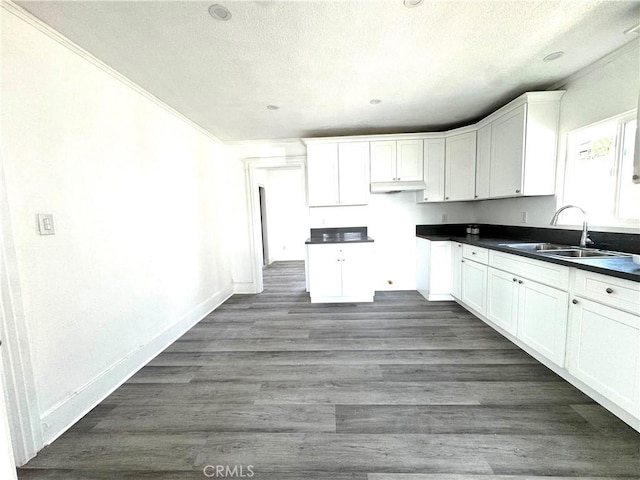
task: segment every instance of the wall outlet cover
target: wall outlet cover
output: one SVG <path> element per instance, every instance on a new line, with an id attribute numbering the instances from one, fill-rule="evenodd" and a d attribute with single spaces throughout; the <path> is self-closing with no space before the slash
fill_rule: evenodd
<path id="1" fill-rule="evenodd" d="M 55 231 L 53 219 L 53 214 L 37 214 L 38 226 L 40 236 L 41 235 L 54 235 Z"/>

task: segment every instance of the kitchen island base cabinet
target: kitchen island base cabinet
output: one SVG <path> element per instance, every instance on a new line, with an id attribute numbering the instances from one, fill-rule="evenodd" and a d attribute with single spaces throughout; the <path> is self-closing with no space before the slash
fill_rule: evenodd
<path id="1" fill-rule="evenodd" d="M 373 243 L 362 243 L 346 244 L 339 243 L 335 244 L 307 245 L 309 288 L 312 303 L 373 302 L 374 294 L 372 274 L 373 256 Z"/>
<path id="2" fill-rule="evenodd" d="M 573 299 L 570 309 L 570 315 L 567 358 L 567 368 L 571 374 L 613 402 L 634 415 L 640 416 L 640 317 L 599 303 L 584 299 Z"/>

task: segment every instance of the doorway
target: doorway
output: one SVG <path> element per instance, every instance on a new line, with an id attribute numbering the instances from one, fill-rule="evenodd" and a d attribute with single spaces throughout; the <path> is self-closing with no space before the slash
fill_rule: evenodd
<path id="1" fill-rule="evenodd" d="M 266 195 L 266 191 L 264 186 L 258 186 L 260 215 L 261 236 L 262 242 L 262 253 L 263 259 L 262 264 L 263 268 L 269 265 L 269 261 L 268 234 L 267 225 L 267 214 Z"/>

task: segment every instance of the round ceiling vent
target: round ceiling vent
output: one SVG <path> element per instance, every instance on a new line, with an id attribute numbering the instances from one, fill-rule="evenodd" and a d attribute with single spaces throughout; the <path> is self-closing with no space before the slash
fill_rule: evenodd
<path id="1" fill-rule="evenodd" d="M 232 16 L 231 12 L 224 6 L 219 4 L 212 4 L 208 10 L 210 15 L 214 18 L 218 20 L 224 21 L 228 21 Z"/>

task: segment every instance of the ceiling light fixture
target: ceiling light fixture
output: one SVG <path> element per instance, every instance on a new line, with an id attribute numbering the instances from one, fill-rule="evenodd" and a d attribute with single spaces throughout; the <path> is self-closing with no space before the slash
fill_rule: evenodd
<path id="1" fill-rule="evenodd" d="M 408 8 L 411 8 L 419 6 L 423 3 L 424 0 L 404 0 L 404 6 Z"/>
<path id="2" fill-rule="evenodd" d="M 559 51 L 549 54 L 543 58 L 543 61 L 546 62 L 552 61 L 557 59 L 564 55 L 564 52 L 562 51 Z"/>
<path id="3" fill-rule="evenodd" d="M 276 105 L 270 104 L 265 107 L 269 110 L 278 110 L 280 107 Z"/>
<path id="4" fill-rule="evenodd" d="M 231 12 L 224 6 L 219 4 L 212 4 L 208 9 L 209 14 L 215 19 L 223 21 L 228 21 L 232 16 Z"/>
<path id="5" fill-rule="evenodd" d="M 373 105 L 376 105 L 382 103 L 382 100 L 378 99 L 373 98 L 375 99 L 371 99 L 369 103 Z"/>
<path id="6" fill-rule="evenodd" d="M 637 34 L 640 33 L 640 24 L 638 24 L 629 28 L 622 33 L 626 34 L 630 34 L 633 33 Z"/>

